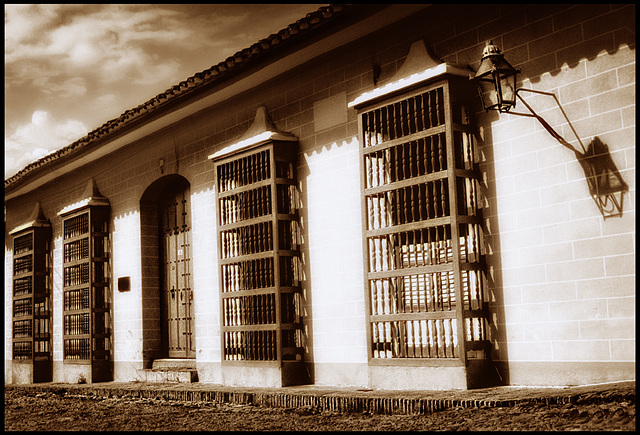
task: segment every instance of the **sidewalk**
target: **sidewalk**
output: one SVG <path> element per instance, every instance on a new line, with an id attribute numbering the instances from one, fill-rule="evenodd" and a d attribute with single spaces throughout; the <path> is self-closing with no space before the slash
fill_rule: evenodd
<path id="1" fill-rule="evenodd" d="M 88 384 L 47 383 L 23 385 L 5 385 L 5 390 L 18 389 L 28 392 L 47 392 L 85 396 L 148 398 L 194 402 L 212 402 L 282 408 L 295 408 L 308 407 L 320 411 L 347 412 L 369 412 L 377 414 L 421 414 L 453 408 L 509 407 L 526 404 L 541 404 L 546 405 L 571 403 L 576 404 L 623 402 L 635 403 L 635 381 L 570 387 L 523 387 L 505 386 L 471 390 L 437 391 L 397 391 L 323 387 L 312 385 L 277 388 L 252 388 L 230 387 L 198 383 L 173 383 L 157 384 L 137 382 L 122 383 L 112 382 Z"/>

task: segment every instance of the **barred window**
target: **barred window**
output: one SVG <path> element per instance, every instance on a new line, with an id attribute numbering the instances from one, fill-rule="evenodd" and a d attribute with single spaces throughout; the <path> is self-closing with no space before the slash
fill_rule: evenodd
<path id="1" fill-rule="evenodd" d="M 445 80 L 426 87 L 412 95 L 377 103 L 359 111 L 362 138 L 363 216 L 365 258 L 369 261 L 365 280 L 367 288 L 370 360 L 374 361 L 407 359 L 433 361 L 487 357 L 488 345 L 483 261 L 481 215 L 478 199 L 478 175 L 473 138 L 463 100 L 458 98 L 452 81 Z"/>
<path id="2" fill-rule="evenodd" d="M 90 205 L 59 213 L 63 220 L 62 242 L 63 262 L 62 270 L 63 296 L 62 330 L 63 336 L 63 357 L 65 363 L 77 363 L 91 365 L 91 382 L 111 380 L 111 303 L 109 263 L 109 234 L 108 230 L 109 208 L 107 199 L 100 196 L 100 205 Z M 86 193 L 94 196 L 99 194 L 91 180 Z"/>
<path id="3" fill-rule="evenodd" d="M 301 361 L 303 356 L 301 320 L 300 255 L 299 249 L 298 196 L 295 173 L 295 151 L 290 143 L 274 141 L 255 149 L 215 161 L 218 201 L 218 228 L 222 323 L 223 361 L 231 362 L 257 361 L 262 362 Z"/>
<path id="4" fill-rule="evenodd" d="M 51 292 L 50 269 L 51 255 L 50 248 L 51 228 L 49 223 L 43 216 L 39 205 L 37 203 L 29 223 L 10 232 L 13 237 L 13 310 L 12 357 L 14 362 L 33 365 L 30 382 L 47 382 L 52 380 L 51 323 Z"/>

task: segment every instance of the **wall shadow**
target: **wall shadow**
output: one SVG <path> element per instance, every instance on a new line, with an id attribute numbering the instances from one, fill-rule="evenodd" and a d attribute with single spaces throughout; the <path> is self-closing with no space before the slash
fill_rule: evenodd
<path id="1" fill-rule="evenodd" d="M 480 189 L 484 202 L 482 210 L 484 223 L 486 275 L 489 306 L 489 327 L 491 347 L 491 358 L 495 372 L 487 375 L 489 378 L 485 384 L 509 385 L 510 381 L 509 373 L 505 310 L 505 304 L 502 271 L 502 257 L 500 235 L 499 214 L 497 196 L 495 163 L 493 149 L 493 140 L 491 128 L 491 123 L 498 118 L 498 114 L 480 112 L 482 108 L 475 104 L 474 129 L 481 170 Z M 482 113 L 483 124 L 479 124 L 478 113 Z M 480 125 L 489 127 L 481 129 Z"/>
<path id="2" fill-rule="evenodd" d="M 529 114 L 509 111 L 509 115 L 530 116 L 536 118 L 552 137 L 556 139 L 562 146 L 573 152 L 585 175 L 590 194 L 604 218 L 615 216 L 622 216 L 624 193 L 628 190 L 628 186 L 622 178 L 612 158 L 607 145 L 603 143 L 599 137 L 595 136 L 585 148 L 555 94 L 531 89 L 517 89 L 516 94 L 529 111 Z M 542 116 L 538 115 L 530 105 L 519 95 L 519 91 L 527 91 L 552 97 L 555 101 L 579 143 L 582 151 L 576 149 L 559 134 L 555 130 Z"/>
<path id="3" fill-rule="evenodd" d="M 302 345 L 304 349 L 305 361 L 305 366 L 310 384 L 315 384 L 315 372 L 313 342 L 313 306 L 312 287 L 310 277 L 310 266 L 308 244 L 309 232 L 307 223 L 309 218 L 308 211 L 307 177 L 311 174 L 308 166 L 304 161 L 304 153 L 298 152 L 296 174 L 298 182 L 299 203 L 298 207 L 300 231 L 301 238 L 299 247 L 300 251 L 300 260 L 302 264 L 301 295 L 302 305 L 303 341 Z"/>
<path id="4" fill-rule="evenodd" d="M 589 191 L 604 219 L 616 216 L 622 216 L 624 207 L 623 201 L 624 197 L 624 193 L 628 191 L 628 186 L 622 178 L 612 158 L 607 145 L 605 144 L 596 136 L 588 145 L 584 153 L 575 152 L 576 157 L 584 172 L 589 187 Z"/>

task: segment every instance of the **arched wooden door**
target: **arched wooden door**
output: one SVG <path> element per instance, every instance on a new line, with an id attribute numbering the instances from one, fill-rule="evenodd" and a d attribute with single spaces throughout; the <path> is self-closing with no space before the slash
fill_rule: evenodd
<path id="1" fill-rule="evenodd" d="M 159 207 L 161 226 L 160 230 L 162 285 L 163 320 L 165 324 L 166 338 L 169 358 L 195 358 L 195 333 L 193 314 L 193 301 L 191 263 L 191 235 L 189 189 L 187 185 L 173 186 L 168 188 L 161 197 Z"/>

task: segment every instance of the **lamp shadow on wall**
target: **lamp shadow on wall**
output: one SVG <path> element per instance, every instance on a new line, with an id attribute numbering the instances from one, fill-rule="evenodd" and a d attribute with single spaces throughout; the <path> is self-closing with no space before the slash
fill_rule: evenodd
<path id="1" fill-rule="evenodd" d="M 520 113 L 508 111 L 509 114 L 536 118 L 552 137 L 556 139 L 561 145 L 573 152 L 583 171 L 588 184 L 589 192 L 604 219 L 615 216 L 622 216 L 624 195 L 628 190 L 628 186 L 623 179 L 618 170 L 606 144 L 596 135 L 586 147 L 586 149 L 555 94 L 548 92 L 522 88 L 516 91 L 516 95 L 531 113 Z M 553 97 L 556 103 L 576 138 L 582 150 L 577 150 L 560 135 L 554 129 L 546 120 L 536 113 L 532 107 L 521 97 L 520 91 L 532 92 Z"/>
<path id="2" fill-rule="evenodd" d="M 628 191 L 628 187 L 622 178 L 612 158 L 607 145 L 595 136 L 586 148 L 582 145 L 582 152 L 576 150 L 572 147 L 567 147 L 574 153 L 584 172 L 590 194 L 604 219 L 616 216 L 623 216 L 623 194 Z M 538 59 L 532 60 L 521 66 L 522 70 L 521 80 L 527 79 L 533 85 L 543 82 L 543 74 L 554 77 L 565 73 L 564 67 L 571 69 L 577 68 L 583 62 L 592 62 L 599 58 L 603 59 L 603 51 L 609 56 L 618 55 L 622 57 L 632 55 L 635 59 L 636 41 L 635 34 L 632 29 L 624 26 L 616 32 L 616 44 L 611 46 L 603 41 L 601 44 L 582 44 L 579 49 L 567 49 L 548 54 L 555 55 L 555 68 L 549 69 L 547 64 Z M 633 5 L 628 5 L 629 12 L 633 12 Z M 625 54 L 628 50 L 631 54 Z"/>
<path id="3" fill-rule="evenodd" d="M 609 217 L 622 216 L 623 212 L 623 207 L 624 193 L 628 190 L 628 186 L 622 178 L 612 158 L 607 145 L 605 144 L 596 136 L 589 144 L 584 153 L 574 150 L 576 157 L 584 172 L 588 185 L 590 194 L 605 219 Z"/>

